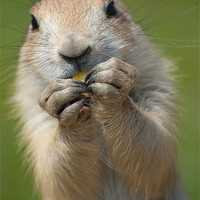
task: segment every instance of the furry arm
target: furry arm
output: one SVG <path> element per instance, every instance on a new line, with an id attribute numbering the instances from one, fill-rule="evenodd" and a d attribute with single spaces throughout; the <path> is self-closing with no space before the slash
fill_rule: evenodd
<path id="1" fill-rule="evenodd" d="M 92 94 L 91 101 L 93 118 L 100 124 L 102 134 L 106 142 L 107 148 L 114 163 L 119 170 L 126 178 L 128 183 L 133 186 L 134 191 L 151 198 L 160 198 L 165 197 L 171 192 L 175 170 L 174 158 L 175 132 L 173 124 L 173 108 L 172 97 L 169 92 L 170 88 L 163 87 L 168 84 L 163 81 L 161 89 L 159 83 L 152 87 L 153 81 L 144 88 L 140 89 L 134 86 L 139 77 L 138 72 L 134 67 L 115 58 L 113 58 L 91 70 L 86 78 L 89 90 Z M 135 94 L 131 99 L 131 92 L 135 88 Z M 136 94 L 140 92 L 137 102 L 132 99 L 137 99 Z"/>
<path id="2" fill-rule="evenodd" d="M 103 103 L 105 101 L 95 101 L 92 111 L 96 119 L 101 125 L 103 136 L 104 137 L 114 163 L 119 168 L 121 173 L 124 174 L 130 184 L 131 183 L 136 191 L 154 198 L 165 196 L 171 191 L 172 187 L 171 183 L 174 176 L 174 136 L 162 123 L 162 122 L 155 118 L 152 113 L 146 111 L 136 105 L 131 98 L 128 97 L 123 103 L 116 107 L 109 106 Z"/>

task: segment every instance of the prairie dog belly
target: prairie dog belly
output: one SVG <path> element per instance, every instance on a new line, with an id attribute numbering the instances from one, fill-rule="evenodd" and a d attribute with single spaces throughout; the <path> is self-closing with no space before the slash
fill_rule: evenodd
<path id="1" fill-rule="evenodd" d="M 97 200 L 142 200 L 137 198 L 136 198 L 132 191 L 131 193 L 129 187 L 127 184 L 124 180 L 123 177 L 118 174 L 118 169 L 114 168 L 112 169 L 109 167 L 105 165 L 103 172 L 106 172 L 104 173 L 103 174 L 102 189 Z M 109 165 L 110 167 L 110 162 Z"/>

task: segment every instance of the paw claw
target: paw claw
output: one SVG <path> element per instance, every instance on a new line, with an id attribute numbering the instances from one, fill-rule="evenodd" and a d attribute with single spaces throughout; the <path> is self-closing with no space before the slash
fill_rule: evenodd
<path id="1" fill-rule="evenodd" d="M 71 80 L 56 80 L 50 83 L 48 87 L 46 88 L 42 94 L 39 102 L 40 106 L 52 116 L 58 119 L 64 125 L 71 124 L 74 119 L 73 123 L 77 122 L 77 116 L 78 116 L 81 109 L 85 106 L 84 103 L 89 100 L 85 98 L 89 97 L 86 85 L 84 82 L 80 81 L 73 80 L 69 79 Z"/>

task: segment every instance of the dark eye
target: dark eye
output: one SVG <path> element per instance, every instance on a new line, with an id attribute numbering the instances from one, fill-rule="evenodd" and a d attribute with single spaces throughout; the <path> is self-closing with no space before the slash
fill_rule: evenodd
<path id="1" fill-rule="evenodd" d="M 113 0 L 107 7 L 106 11 L 106 15 L 109 17 L 115 16 L 117 14 L 117 10 L 115 6 L 115 2 Z"/>
<path id="2" fill-rule="evenodd" d="M 36 19 L 33 15 L 31 15 L 32 19 L 31 21 L 32 29 L 33 30 L 37 30 L 39 27 L 38 23 Z"/>

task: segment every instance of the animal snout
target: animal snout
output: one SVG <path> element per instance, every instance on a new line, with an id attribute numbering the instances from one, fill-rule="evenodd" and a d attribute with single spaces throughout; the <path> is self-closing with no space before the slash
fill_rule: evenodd
<path id="1" fill-rule="evenodd" d="M 65 60 L 69 61 L 70 60 L 76 59 L 80 59 L 84 57 L 90 53 L 91 51 L 92 50 L 87 38 L 85 36 L 81 35 L 79 35 L 71 33 L 72 34 L 68 34 L 64 42 L 61 44 L 58 52 L 60 57 Z"/>

